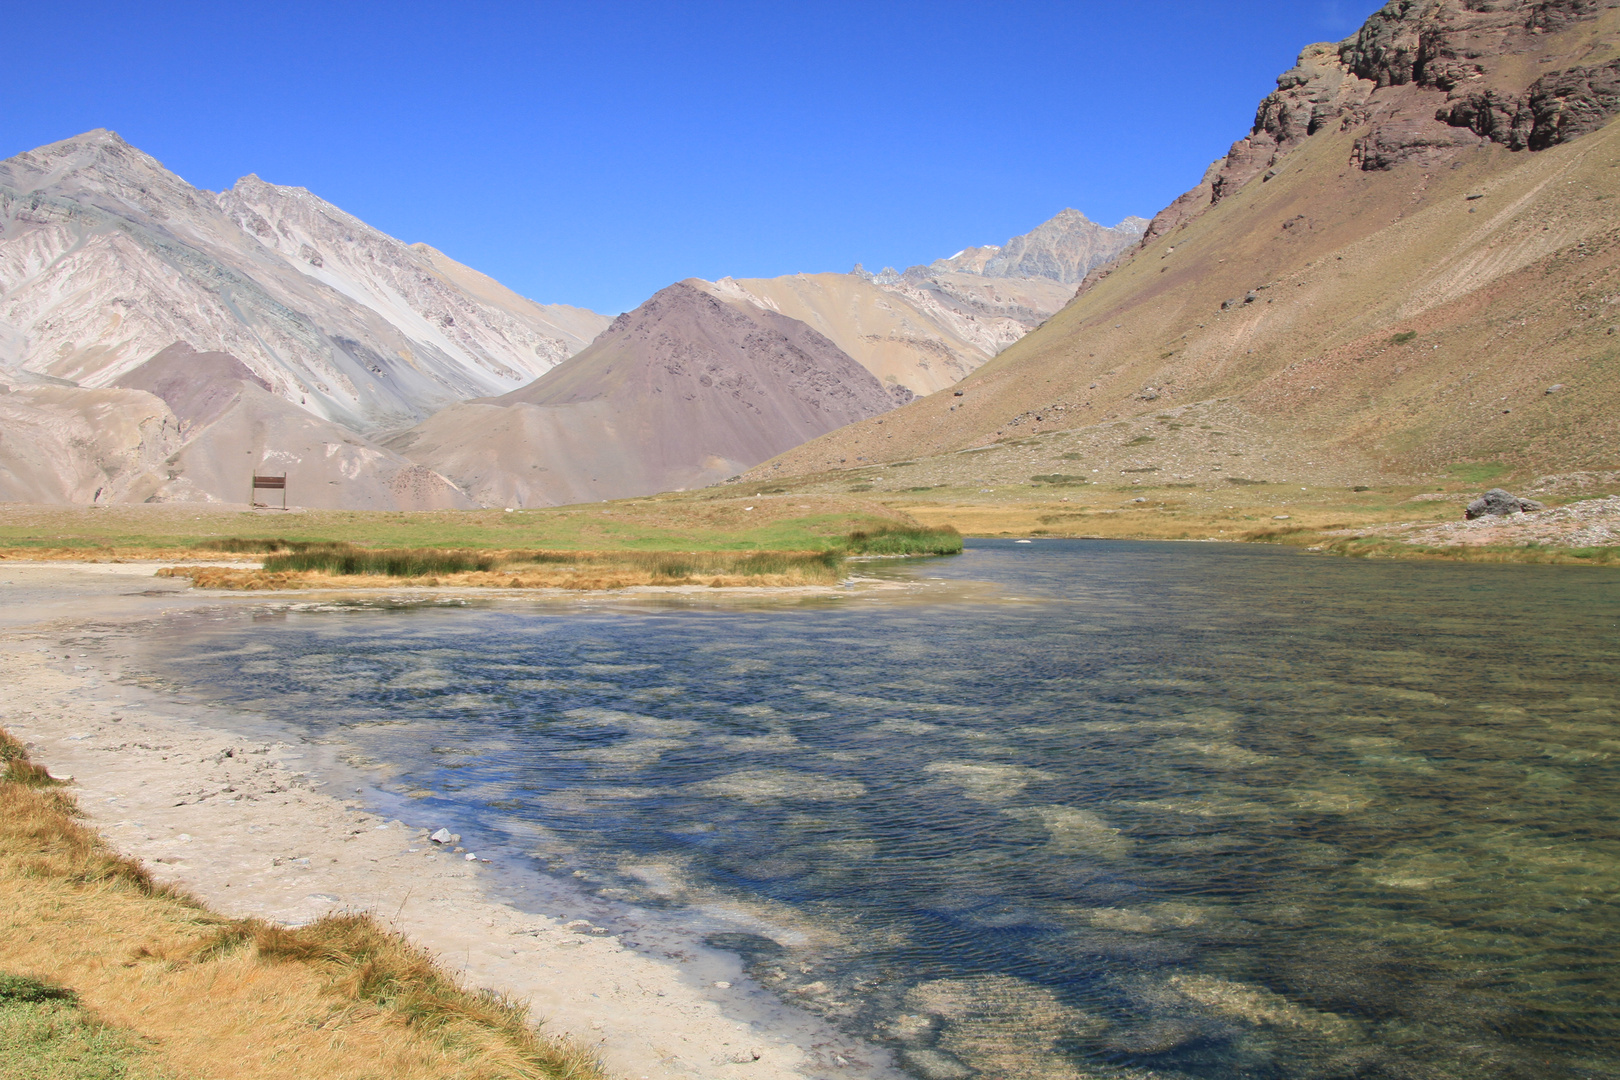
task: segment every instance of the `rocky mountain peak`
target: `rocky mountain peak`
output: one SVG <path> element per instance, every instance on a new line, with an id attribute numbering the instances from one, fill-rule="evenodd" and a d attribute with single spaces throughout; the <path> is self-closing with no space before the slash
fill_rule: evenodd
<path id="1" fill-rule="evenodd" d="M 1110 262 L 1139 239 L 1146 225 L 1145 219 L 1129 217 L 1113 227 L 1105 227 L 1093 222 L 1082 213 L 1071 208 L 1062 211 L 1027 234 L 1010 239 L 987 263 L 983 272 L 987 277 L 1043 277 L 1069 284 L 1078 284 L 1091 269 Z"/>
<path id="2" fill-rule="evenodd" d="M 1147 224 L 1145 219 L 1130 216 L 1111 228 L 1096 224 L 1079 211 L 1069 207 L 1027 233 L 1010 239 L 1004 244 L 968 248 L 947 259 L 938 260 L 926 266 L 911 266 L 902 277 L 916 285 L 944 274 L 963 273 L 992 278 L 1042 278 L 1066 284 L 1077 284 L 1094 268 L 1109 263 L 1138 240 Z"/>
<path id="3" fill-rule="evenodd" d="M 112 130 L 97 129 L 0 160 L 0 195 L 6 188 L 17 194 L 42 195 L 150 224 L 161 224 L 186 215 L 207 212 L 209 196 L 165 168 L 157 159 L 134 147 Z"/>

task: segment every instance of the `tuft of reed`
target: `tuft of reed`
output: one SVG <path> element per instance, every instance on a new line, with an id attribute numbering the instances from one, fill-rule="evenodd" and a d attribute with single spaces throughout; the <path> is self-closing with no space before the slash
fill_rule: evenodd
<path id="1" fill-rule="evenodd" d="M 263 568 L 267 573 L 290 572 L 316 572 L 344 576 L 377 575 L 400 578 L 436 576 L 477 571 L 487 572 L 501 565 L 503 553 L 432 549 L 367 549 L 345 544 L 312 546 L 304 550 L 271 555 L 264 560 Z"/>
<path id="2" fill-rule="evenodd" d="M 244 590 L 286 589 L 359 585 L 359 579 L 374 578 L 419 585 L 596 590 L 648 585 L 701 584 L 715 587 L 832 585 L 839 579 L 844 559 L 850 555 L 948 555 L 962 552 L 962 537 L 953 527 L 892 526 L 852 533 L 828 549 L 816 551 L 588 551 L 413 548 L 373 549 L 346 543 L 235 538 L 205 542 L 210 550 L 265 553 L 260 571 L 221 567 L 166 567 L 156 573 L 161 577 L 187 577 L 198 587 Z"/>
<path id="3" fill-rule="evenodd" d="M 524 577 L 537 570 L 552 578 L 559 572 L 568 574 L 615 575 L 659 581 L 682 581 L 699 577 L 791 578 L 804 583 L 835 581 L 843 554 L 835 550 L 817 552 L 729 551 L 687 552 L 505 550 L 409 549 L 374 550 L 344 545 L 327 545 L 266 557 L 262 568 L 267 575 L 313 573 L 335 576 L 380 576 L 418 579 L 499 573 Z"/>
<path id="4" fill-rule="evenodd" d="M 950 525 L 936 527 L 895 525 L 867 531 L 857 531 L 849 534 L 845 542 L 847 553 L 855 555 L 944 555 L 959 554 L 963 549 L 962 535 Z"/>

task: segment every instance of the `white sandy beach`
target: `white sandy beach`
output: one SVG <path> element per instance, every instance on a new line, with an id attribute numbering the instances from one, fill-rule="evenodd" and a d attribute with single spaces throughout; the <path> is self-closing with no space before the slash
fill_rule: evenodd
<path id="1" fill-rule="evenodd" d="M 152 575 L 157 564 L 6 563 L 0 563 L 0 724 L 24 741 L 37 761 L 72 779 L 72 790 L 90 820 L 115 848 L 144 862 L 160 880 L 179 884 L 221 913 L 303 923 L 331 910 L 368 910 L 425 946 L 470 983 L 525 1000 L 550 1032 L 565 1032 L 598 1049 L 609 1070 L 623 1077 L 705 1077 L 794 1078 L 890 1075 L 888 1053 L 838 1033 L 806 1013 L 779 1004 L 751 986 L 730 956 L 670 949 L 667 957 L 631 950 L 602 927 L 518 910 L 491 897 L 493 867 L 426 840 L 432 821 L 388 822 L 347 801 L 313 748 L 244 738 L 221 711 L 182 701 L 129 669 L 129 637 L 168 615 L 205 608 L 235 609 L 316 600 L 310 591 L 284 595 L 203 593 Z"/>

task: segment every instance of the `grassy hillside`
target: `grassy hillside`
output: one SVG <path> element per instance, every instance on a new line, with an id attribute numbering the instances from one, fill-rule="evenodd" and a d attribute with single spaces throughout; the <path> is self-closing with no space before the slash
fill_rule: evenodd
<path id="1" fill-rule="evenodd" d="M 1485 142 L 1379 171 L 1364 171 L 1352 160 L 1367 129 L 1346 119 L 1282 154 L 1274 167 L 1148 244 L 1037 330 L 1002 353 L 956 388 L 810 442 L 751 472 L 749 478 L 805 474 L 945 455 L 1067 430 L 1078 444 L 1066 472 L 1105 473 L 1152 467 L 1203 487 L 1222 484 L 1231 453 L 1242 455 L 1247 478 L 1321 484 L 1422 483 L 1477 464 L 1517 477 L 1620 466 L 1620 140 L 1617 125 L 1532 153 Z M 1609 11 L 1535 40 L 1536 55 L 1505 57 L 1491 78 L 1527 83 L 1537 70 L 1604 62 L 1615 56 L 1620 12 Z M 1202 416 L 1130 447 L 1111 437 L 1118 426 L 1167 413 Z M 1400 108 L 1432 114 L 1441 92 L 1390 86 Z M 958 473 L 993 475 L 992 457 L 965 455 Z M 1208 446 L 1204 423 L 1221 428 L 1221 447 Z"/>

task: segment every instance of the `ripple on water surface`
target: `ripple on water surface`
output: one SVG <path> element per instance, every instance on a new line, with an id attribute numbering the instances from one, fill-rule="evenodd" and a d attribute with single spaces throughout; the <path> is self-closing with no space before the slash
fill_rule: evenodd
<path id="1" fill-rule="evenodd" d="M 191 626 L 154 645 L 167 671 L 389 767 L 389 787 L 427 799 L 422 818 L 449 816 L 522 844 L 545 870 L 577 873 L 604 897 L 672 911 L 739 913 L 759 931 L 715 934 L 763 985 L 893 1049 L 917 1076 L 1583 1077 L 1620 1075 L 1615 753 L 1620 752 L 1620 684 L 1616 677 L 1617 579 L 1609 572 L 1536 567 L 1369 564 L 1251 548 L 1075 542 L 979 543 L 961 558 L 888 573 L 997 582 L 1017 603 L 983 599 L 802 605 L 760 610 L 559 610 L 537 607 L 297 612 L 285 621 Z M 264 698 L 260 671 L 274 669 L 289 689 Z"/>

